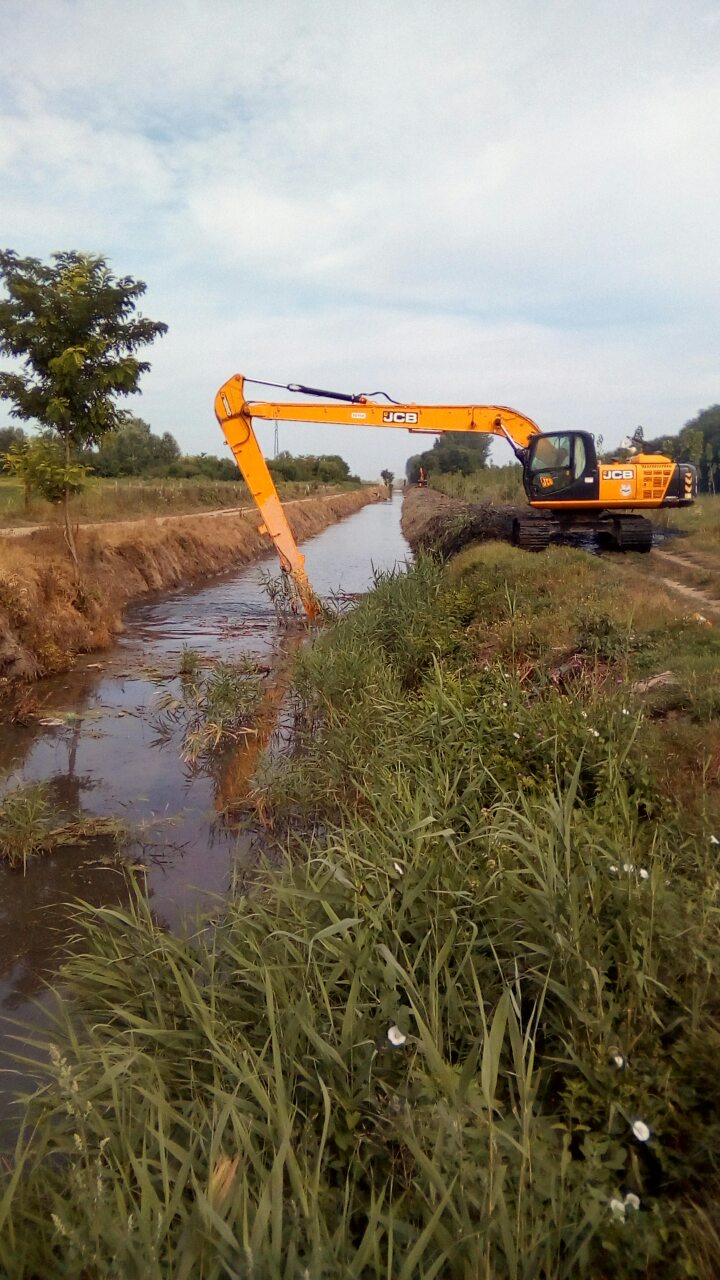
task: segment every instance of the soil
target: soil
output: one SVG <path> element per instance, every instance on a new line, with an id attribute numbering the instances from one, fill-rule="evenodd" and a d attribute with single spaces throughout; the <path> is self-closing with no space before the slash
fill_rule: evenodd
<path id="1" fill-rule="evenodd" d="M 268 536 L 260 532 L 261 520 L 258 511 L 251 509 L 171 518 L 147 519 L 78 528 L 76 535 L 82 575 L 81 590 L 76 585 L 61 528 L 46 527 L 21 538 L 3 537 L 0 530 L 0 690 L 22 680 L 30 680 L 69 668 L 77 654 L 106 648 L 120 629 L 123 609 L 129 602 L 150 592 L 186 584 L 262 557 L 272 548 Z M 387 495 L 383 487 L 379 486 L 284 504 L 292 531 L 299 541 L 317 534 L 332 523 Z"/>

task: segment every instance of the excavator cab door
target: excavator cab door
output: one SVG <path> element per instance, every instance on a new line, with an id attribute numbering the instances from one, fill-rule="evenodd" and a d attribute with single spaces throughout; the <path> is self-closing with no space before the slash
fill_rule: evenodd
<path id="1" fill-rule="evenodd" d="M 585 432 L 559 432 L 534 435 L 530 440 L 524 465 L 524 487 L 530 503 L 583 503 L 599 499 L 599 477 L 595 444 L 592 436 Z"/>

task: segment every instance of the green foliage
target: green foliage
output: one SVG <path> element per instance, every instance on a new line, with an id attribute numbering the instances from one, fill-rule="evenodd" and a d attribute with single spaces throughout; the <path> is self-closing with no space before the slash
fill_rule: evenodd
<path id="1" fill-rule="evenodd" d="M 714 494 L 720 491 L 720 405 L 714 405 L 702 411 L 693 419 L 686 423 L 677 436 L 660 437 L 644 442 L 646 452 L 662 452 L 674 459 L 691 463 L 699 469 L 699 491 Z"/>
<path id="2" fill-rule="evenodd" d="M 487 467 L 492 440 L 488 434 L 474 434 L 466 432 L 446 432 L 438 437 L 431 449 L 410 458 L 406 465 L 406 476 L 411 483 L 417 483 L 420 473 L 420 466 L 424 467 L 427 475 L 456 473 L 468 475 Z"/>
<path id="3" fill-rule="evenodd" d="M 34 492 L 50 503 L 57 504 L 64 501 L 66 494 L 77 494 L 82 492 L 91 469 L 82 463 L 67 459 L 63 444 L 46 431 L 38 436 L 27 437 L 12 446 L 4 456 L 5 470 L 18 479 L 24 487 L 27 507 Z"/>
<path id="4" fill-rule="evenodd" d="M 259 806 L 287 835 L 287 845 L 213 925 L 179 938 L 162 931 L 142 897 L 130 913 L 79 909 L 84 946 L 62 975 L 68 998 L 51 1038 L 45 1088 L 36 1094 L 0 1194 L 0 1267 L 17 1274 L 160 1280 L 164 1277 L 384 1277 L 388 1280 L 590 1280 L 607 1275 L 668 1280 L 713 1275 L 720 1115 L 716 1080 L 720 1035 L 720 881 L 704 795 L 701 815 L 677 804 L 647 762 L 657 725 L 633 690 L 630 665 L 659 650 L 661 638 L 621 622 L 617 569 L 560 548 L 539 560 L 502 546 L 471 551 L 445 570 L 422 558 L 407 575 L 380 575 L 368 600 L 303 651 L 295 688 L 296 752 L 267 760 Z"/>
<path id="5" fill-rule="evenodd" d="M 338 455 L 308 455 L 294 456 L 283 450 L 277 457 L 268 461 L 268 465 L 274 480 L 299 481 L 315 484 L 322 483 L 334 484 L 349 481 L 358 482 L 358 477 L 350 475 L 348 464 Z"/>
<path id="6" fill-rule="evenodd" d="M 446 474 L 434 473 L 431 479 L 432 487 L 450 496 L 470 500 L 485 500 L 517 504 L 526 501 L 522 481 L 522 467 L 517 464 L 511 464 L 500 467 L 490 466 L 467 475 L 458 472 Z"/>
<path id="7" fill-rule="evenodd" d="M 168 737 L 179 727 L 182 735 L 182 757 L 189 765 L 196 766 L 203 763 L 216 751 L 252 733 L 252 720 L 259 707 L 262 695 L 262 676 L 251 661 L 234 664 L 220 663 L 204 674 L 200 668 L 199 657 L 193 650 L 184 648 L 181 660 L 179 689 L 168 690 L 157 697 L 153 706 L 154 726 L 161 738 Z"/>
<path id="8" fill-rule="evenodd" d="M 388 489 L 392 490 L 393 483 L 395 478 L 394 472 L 384 468 L 381 472 L 381 479 Z"/>
<path id="9" fill-rule="evenodd" d="M 21 867 L 25 871 L 28 860 L 41 853 L 48 853 L 68 845 L 78 845 L 97 836 L 110 836 L 117 840 L 126 832 L 122 822 L 113 818 L 98 818 L 81 814 L 60 814 L 54 801 L 50 784 L 46 782 L 34 783 L 17 782 L 6 789 L 0 799 L 0 863 L 5 862 L 12 868 Z"/>
<path id="10" fill-rule="evenodd" d="M 166 331 L 168 326 L 135 315 L 137 303 L 145 291 L 145 284 L 130 277 L 114 278 L 104 258 L 75 252 L 54 253 L 50 265 L 35 258 L 19 258 L 12 250 L 0 251 L 0 275 L 8 295 L 0 301 L 0 353 L 22 360 L 26 371 L 0 373 L 0 397 L 11 400 L 13 416 L 35 421 L 50 429 L 77 448 L 93 445 L 122 424 L 126 416 L 115 405 L 115 397 L 136 393 L 141 375 L 149 368 L 135 353 Z"/>
<path id="11" fill-rule="evenodd" d="M 0 429 L 0 474 L 7 473 L 7 467 L 4 461 L 5 455 L 14 445 L 21 444 L 26 438 L 25 433 L 22 428 L 16 427 L 5 427 Z"/>
<path id="12" fill-rule="evenodd" d="M 20 865 L 24 869 L 29 858 L 42 851 L 46 844 L 51 825 L 52 811 L 47 784 L 38 783 L 25 785 L 18 784 L 6 791 L 0 802 L 0 862 L 5 861 L 12 867 Z"/>
<path id="13" fill-rule="evenodd" d="M 171 434 L 167 432 L 160 436 L 154 434 L 148 424 L 138 418 L 130 417 L 123 425 L 102 440 L 96 453 L 91 454 L 93 469 L 98 475 L 107 477 L 169 474 L 172 467 L 181 457 L 180 448 Z"/>

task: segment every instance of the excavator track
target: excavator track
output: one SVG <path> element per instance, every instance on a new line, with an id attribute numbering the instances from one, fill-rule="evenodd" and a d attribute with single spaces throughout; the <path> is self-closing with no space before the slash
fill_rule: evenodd
<path id="1" fill-rule="evenodd" d="M 544 516 L 528 516 L 513 517 L 510 528 L 510 540 L 514 546 L 526 551 L 537 552 L 544 550 L 561 530 L 557 522 Z"/>
<path id="2" fill-rule="evenodd" d="M 598 532 L 600 540 L 616 550 L 625 552 L 648 553 L 652 549 L 653 531 L 653 525 L 648 520 L 640 516 L 620 515 L 602 522 L 598 527 Z"/>

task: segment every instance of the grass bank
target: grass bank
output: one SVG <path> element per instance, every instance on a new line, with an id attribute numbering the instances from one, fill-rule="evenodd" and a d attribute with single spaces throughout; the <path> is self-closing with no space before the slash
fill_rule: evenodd
<path id="1" fill-rule="evenodd" d="M 389 1280 L 715 1276 L 720 1244 L 718 1197 L 720 1003 L 718 690 L 707 677 L 720 658 L 718 635 L 679 616 L 670 598 L 619 566 L 558 547 L 540 558 L 488 543 L 442 569 L 424 559 L 406 576 L 382 578 L 374 593 L 302 655 L 295 682 L 296 751 L 265 763 L 256 804 L 281 846 L 278 863 L 232 901 L 215 928 L 183 941 L 160 931 L 141 896 L 133 913 L 79 910 L 86 948 L 65 970 L 69 1001 L 53 1036 L 48 1078 L 0 1189 L 0 1264 L 14 1277 L 385 1277 Z"/>
<path id="2" fill-rule="evenodd" d="M 252 562 L 272 549 L 269 539 L 259 532 L 259 515 L 251 511 L 217 516 L 200 515 L 164 522 L 152 519 L 108 524 L 106 528 L 79 528 L 77 541 L 82 573 L 82 589 L 78 591 L 60 528 L 48 528 L 18 539 L 0 537 L 0 684 L 36 677 L 68 668 L 76 654 L 106 647 L 120 626 L 123 607 L 131 600 L 146 593 L 198 580 L 213 573 Z M 385 496 L 383 488 L 373 487 L 288 503 L 288 518 L 297 539 L 309 538 L 334 522 Z"/>
<path id="3" fill-rule="evenodd" d="M 107 479 L 91 477 L 83 492 L 70 498 L 70 508 L 72 520 L 79 523 L 113 521 L 236 508 L 253 504 L 249 492 L 243 481 L 214 481 L 201 478 L 189 479 L 147 479 L 131 478 Z M 62 509 L 36 496 L 27 510 L 22 487 L 16 480 L 0 477 L 0 526 L 19 527 L 38 524 L 63 524 Z M 350 491 L 352 485 L 327 485 L 296 482 L 279 482 L 278 490 L 284 502 L 309 496 L 320 496 Z"/>

